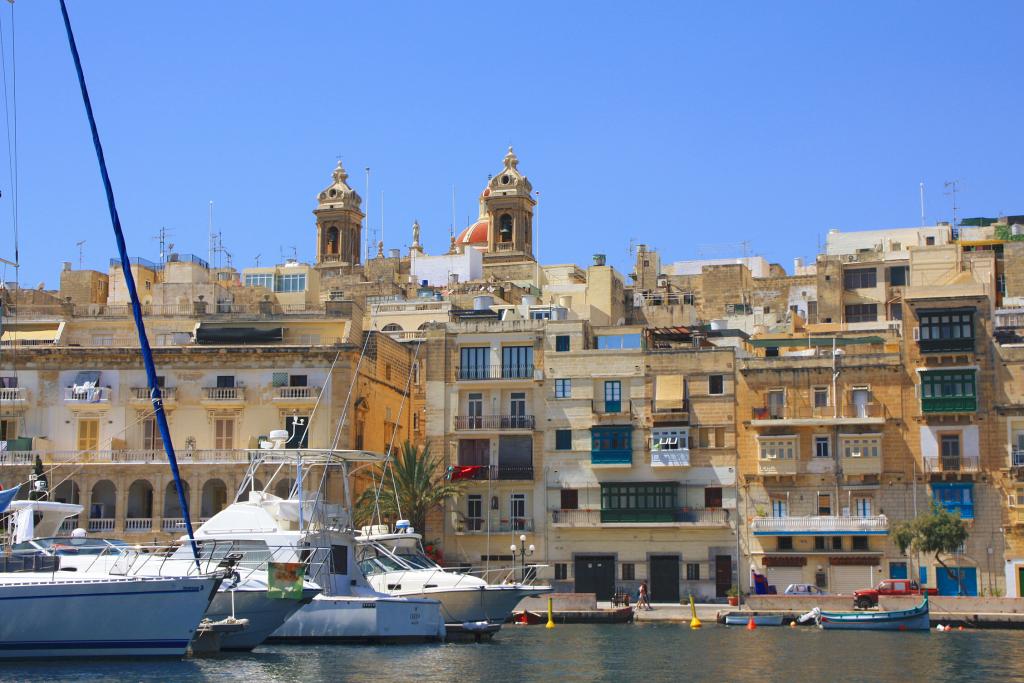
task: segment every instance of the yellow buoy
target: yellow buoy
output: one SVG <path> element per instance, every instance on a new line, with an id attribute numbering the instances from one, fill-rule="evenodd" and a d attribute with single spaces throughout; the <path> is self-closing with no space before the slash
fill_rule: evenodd
<path id="1" fill-rule="evenodd" d="M 548 614 L 548 619 L 546 625 L 546 629 L 551 629 L 555 628 L 555 623 L 553 619 L 553 600 L 550 596 L 548 599 L 548 606 L 547 610 Z"/>
<path id="2" fill-rule="evenodd" d="M 701 628 L 702 624 L 698 618 L 696 614 L 695 605 L 694 599 L 692 593 L 689 597 L 690 604 L 692 617 L 690 623 L 690 629 L 697 629 Z"/>

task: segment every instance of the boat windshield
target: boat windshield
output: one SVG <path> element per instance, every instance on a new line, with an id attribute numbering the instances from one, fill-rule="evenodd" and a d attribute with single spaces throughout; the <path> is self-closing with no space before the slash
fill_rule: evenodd
<path id="1" fill-rule="evenodd" d="M 365 556 L 359 561 L 359 565 L 364 575 L 368 576 L 370 575 L 395 571 L 407 571 L 409 567 L 404 566 L 393 558 L 385 555 L 375 555 Z"/>
<path id="2" fill-rule="evenodd" d="M 404 562 L 417 569 L 434 569 L 439 566 L 415 548 L 400 547 L 395 549 L 396 555 Z"/>
<path id="3" fill-rule="evenodd" d="M 250 569 L 265 569 L 267 562 L 273 559 L 271 550 L 266 542 L 262 540 L 210 540 L 197 542 L 201 557 L 204 561 L 219 562 L 232 553 L 239 553 L 243 556 L 237 565 Z M 192 551 L 190 545 L 186 543 L 176 549 L 173 557 L 192 560 Z"/>
<path id="4" fill-rule="evenodd" d="M 15 544 L 11 547 L 13 554 L 33 554 L 41 551 L 57 555 L 98 555 L 105 552 L 118 552 L 129 547 L 127 543 L 118 540 L 86 537 L 50 537 L 33 539 L 29 541 Z"/>

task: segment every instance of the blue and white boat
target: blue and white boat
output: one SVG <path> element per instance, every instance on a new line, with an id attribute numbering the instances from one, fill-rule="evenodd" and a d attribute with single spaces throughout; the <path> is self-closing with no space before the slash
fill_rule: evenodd
<path id="1" fill-rule="evenodd" d="M 927 593 L 920 604 L 910 609 L 893 611 L 826 612 L 818 610 L 815 616 L 817 623 L 822 629 L 871 630 L 895 630 L 900 631 L 921 630 L 928 631 L 930 626 L 929 603 Z"/>

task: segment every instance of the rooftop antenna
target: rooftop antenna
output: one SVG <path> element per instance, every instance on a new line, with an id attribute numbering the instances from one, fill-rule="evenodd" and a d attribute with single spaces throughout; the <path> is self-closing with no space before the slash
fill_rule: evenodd
<path id="1" fill-rule="evenodd" d="M 261 254 L 257 254 L 254 259 L 256 268 L 259 268 L 259 264 L 261 256 Z"/>
<path id="2" fill-rule="evenodd" d="M 957 227 L 957 213 L 958 209 L 956 196 L 958 191 L 959 180 L 953 179 L 955 180 L 947 181 L 943 184 L 946 189 L 944 193 L 952 198 L 952 227 Z"/>
<path id="3" fill-rule="evenodd" d="M 920 182 L 919 190 L 920 194 L 920 224 L 922 227 L 926 225 L 925 212 L 925 186 L 924 182 Z"/>
<path id="4" fill-rule="evenodd" d="M 173 250 L 173 245 L 167 246 L 166 237 L 171 233 L 163 225 L 159 230 L 158 235 L 153 238 L 159 241 L 159 261 L 162 266 L 166 261 L 166 254 L 169 250 Z"/>
<path id="5" fill-rule="evenodd" d="M 370 213 L 369 209 L 370 203 L 370 177 L 371 167 L 365 167 L 365 182 L 366 202 L 364 214 L 363 247 L 363 257 L 362 261 L 364 265 L 369 259 L 369 227 L 370 223 L 369 219 Z"/>
<path id="6" fill-rule="evenodd" d="M 83 269 L 84 255 L 84 251 L 83 247 L 87 240 L 82 240 L 75 243 L 77 247 L 79 252 L 79 269 L 81 270 Z"/>

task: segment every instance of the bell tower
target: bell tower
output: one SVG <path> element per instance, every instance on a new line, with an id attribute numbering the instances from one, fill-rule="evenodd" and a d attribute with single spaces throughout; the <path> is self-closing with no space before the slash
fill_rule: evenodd
<path id="1" fill-rule="evenodd" d="M 361 245 L 361 223 L 364 216 L 361 210 L 361 197 L 346 183 L 348 176 L 340 160 L 332 175 L 333 183 L 318 194 L 318 206 L 313 212 L 316 218 L 317 228 L 317 265 L 355 265 L 360 263 Z"/>
<path id="2" fill-rule="evenodd" d="M 532 195 L 532 184 L 518 169 L 518 159 L 511 146 L 504 158 L 504 168 L 490 179 L 481 197 L 482 213 L 488 220 L 488 238 L 486 254 L 496 257 L 505 255 L 533 260 L 533 207 L 537 204 Z"/>

